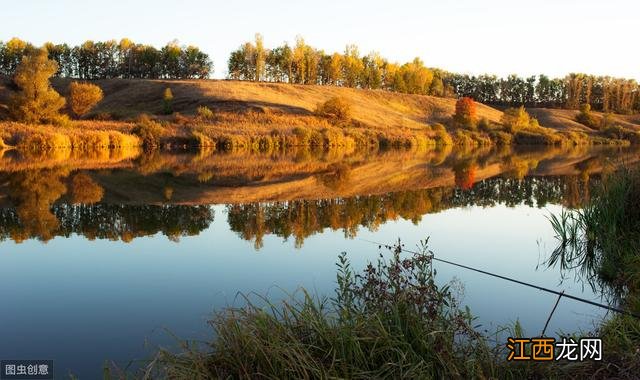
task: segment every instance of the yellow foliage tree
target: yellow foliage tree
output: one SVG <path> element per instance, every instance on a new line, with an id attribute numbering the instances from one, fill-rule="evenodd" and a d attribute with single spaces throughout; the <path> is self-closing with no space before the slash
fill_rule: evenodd
<path id="1" fill-rule="evenodd" d="M 21 121 L 28 123 L 34 123 L 49 122 L 55 120 L 59 115 L 59 111 L 65 104 L 65 99 L 58 94 L 50 85 L 49 78 L 56 73 L 58 66 L 56 62 L 48 59 L 48 55 L 47 50 L 43 48 L 32 52 L 25 56 L 16 71 L 14 78 L 14 82 L 20 90 L 11 98 L 10 107 L 10 111 L 15 119 Z"/>
<path id="2" fill-rule="evenodd" d="M 524 106 L 517 108 L 509 108 L 505 110 L 501 118 L 501 123 L 512 132 L 514 132 L 528 128 L 533 127 L 537 125 L 537 121 L 533 122 L 536 119 L 531 119 L 529 115 L 525 110 Z"/>
<path id="3" fill-rule="evenodd" d="M 69 89 L 69 101 L 72 112 L 78 117 L 85 115 L 103 99 L 103 91 L 96 85 L 88 83 L 71 82 Z"/>

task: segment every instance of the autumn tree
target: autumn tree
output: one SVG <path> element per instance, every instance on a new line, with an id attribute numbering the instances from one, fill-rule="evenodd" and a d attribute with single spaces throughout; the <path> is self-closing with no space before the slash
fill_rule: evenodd
<path id="1" fill-rule="evenodd" d="M 457 100 L 455 107 L 454 121 L 459 125 L 463 127 L 471 129 L 475 129 L 477 122 L 476 105 L 473 99 L 469 97 L 463 97 Z"/>
<path id="2" fill-rule="evenodd" d="M 255 64 L 255 81 L 260 81 L 264 79 L 265 71 L 266 58 L 267 54 L 264 47 L 263 39 L 262 34 L 256 33 L 255 38 L 255 56 L 254 60 Z"/>
<path id="3" fill-rule="evenodd" d="M 364 65 L 360 57 L 359 51 L 356 45 L 351 44 L 346 46 L 345 51 L 343 58 L 342 71 L 342 76 L 345 86 L 350 87 L 356 87 L 359 83 L 362 73 L 364 69 Z"/>
<path id="4" fill-rule="evenodd" d="M 368 55 L 362 58 L 363 65 L 363 69 L 361 77 L 361 85 L 363 88 L 376 89 L 380 88 L 382 84 L 382 68 L 384 64 L 384 60 L 377 52 L 373 52 Z"/>
<path id="5" fill-rule="evenodd" d="M 17 38 L 12 38 L 4 44 L 0 42 L 0 73 L 9 76 L 14 75 L 16 70 L 24 56 L 31 50 L 33 50 L 33 46 L 26 42 Z"/>
<path id="6" fill-rule="evenodd" d="M 43 48 L 32 52 L 25 56 L 16 70 L 14 81 L 19 90 L 11 99 L 10 106 L 10 110 L 15 119 L 21 121 L 28 123 L 37 123 L 54 121 L 59 115 L 59 111 L 65 104 L 65 99 L 58 94 L 50 85 L 49 78 L 57 72 L 58 66 L 56 62 L 48 59 L 48 54 L 46 49 Z"/>
<path id="7" fill-rule="evenodd" d="M 72 82 L 69 87 L 69 104 L 72 111 L 77 117 L 81 117 L 88 113 L 92 109 L 103 99 L 103 93 L 100 87 L 94 84 L 86 83 Z"/>
<path id="8" fill-rule="evenodd" d="M 537 125 L 537 120 L 530 118 L 529 114 L 525 110 L 524 106 L 521 106 L 517 108 L 510 108 L 505 110 L 501 118 L 501 123 L 513 133 L 514 132 L 531 127 Z"/>
<path id="9" fill-rule="evenodd" d="M 303 84 L 306 80 L 306 74 L 307 70 L 306 66 L 305 53 L 308 48 L 303 38 L 299 36 L 296 39 L 296 44 L 292 52 L 292 64 L 293 68 L 292 73 L 292 80 L 290 80 L 290 83 L 299 83 Z"/>

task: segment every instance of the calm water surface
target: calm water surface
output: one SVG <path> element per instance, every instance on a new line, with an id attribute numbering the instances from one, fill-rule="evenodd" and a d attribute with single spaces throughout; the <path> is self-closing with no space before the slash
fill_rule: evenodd
<path id="1" fill-rule="evenodd" d="M 264 154 L 187 154 L 115 152 L 81 156 L 62 151 L 36 159 L 6 152 L 0 164 L 0 359 L 54 359 L 58 377 L 71 373 L 86 379 L 98 377 L 105 359 L 124 367 L 131 360 L 149 358 L 156 347 L 176 345 L 172 334 L 185 339 L 208 340 L 212 333 L 205 323 L 214 311 L 228 305 L 241 305 L 237 292 L 255 292 L 279 298 L 301 286 L 321 294 L 333 294 L 336 257 L 345 250 L 357 268 L 378 256 L 378 247 L 364 240 L 392 243 L 400 237 L 409 248 L 428 236 L 436 256 L 599 301 L 599 295 L 542 264 L 555 244 L 548 216 L 566 207 L 578 207 L 588 198 L 590 185 L 598 181 L 602 171 L 615 165 L 608 157 L 629 161 L 638 155 L 630 150 L 551 149 L 519 151 L 477 150 L 462 152 L 295 152 Z M 464 289 L 463 304 L 468 305 L 486 330 L 493 331 L 499 326 L 519 320 L 529 335 L 539 334 L 555 301 L 555 296 L 447 265 L 435 263 L 440 281 L 458 280 Z M 554 332 L 592 328 L 605 315 L 601 310 L 570 300 L 562 300 L 548 330 Z"/>

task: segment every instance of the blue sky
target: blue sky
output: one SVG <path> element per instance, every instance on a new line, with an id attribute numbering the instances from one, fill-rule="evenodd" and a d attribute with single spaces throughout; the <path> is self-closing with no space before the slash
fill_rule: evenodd
<path id="1" fill-rule="evenodd" d="M 211 55 L 215 65 L 215 77 L 226 76 L 226 62 L 229 52 L 258 32 L 262 33 L 268 46 L 294 41 L 296 35 L 302 35 L 308 43 L 329 52 L 342 51 L 347 43 L 356 43 L 363 54 L 375 50 L 391 60 L 405 62 L 419 55 L 427 65 L 470 74 L 486 73 L 527 75 L 541 73 L 558 76 L 574 71 L 629 77 L 640 79 L 638 39 L 639 32 L 640 2 L 632 0 L 583 1 L 573 0 L 540 1 L 496 0 L 473 1 L 463 0 L 442 2 L 397 0 L 393 1 L 300 1 L 182 1 L 146 0 L 74 1 L 23 0 L 7 2 L 4 7 L 0 29 L 0 41 L 16 36 L 40 45 L 44 41 L 78 43 L 88 39 L 99 40 L 129 38 L 135 41 L 160 46 L 176 38 L 181 44 L 195 44 Z"/>

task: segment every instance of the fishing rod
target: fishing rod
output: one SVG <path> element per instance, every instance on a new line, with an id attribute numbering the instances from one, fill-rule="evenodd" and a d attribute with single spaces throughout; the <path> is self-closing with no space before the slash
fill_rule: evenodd
<path id="1" fill-rule="evenodd" d="M 455 266 L 508 281 L 536 289 L 542 291 L 554 294 L 560 297 L 564 297 L 619 313 L 629 315 L 638 319 L 640 319 L 640 315 L 635 313 L 612 306 L 596 302 L 583 298 L 575 296 L 562 292 L 540 286 L 515 279 L 462 264 L 447 260 L 438 258 L 431 254 L 431 259 L 440 262 Z M 360 239 L 360 240 L 377 245 L 380 247 L 385 247 L 389 249 L 394 248 L 390 245 L 365 239 Z M 414 255 L 419 253 L 412 251 L 399 247 L 402 252 L 414 254 Z"/>

